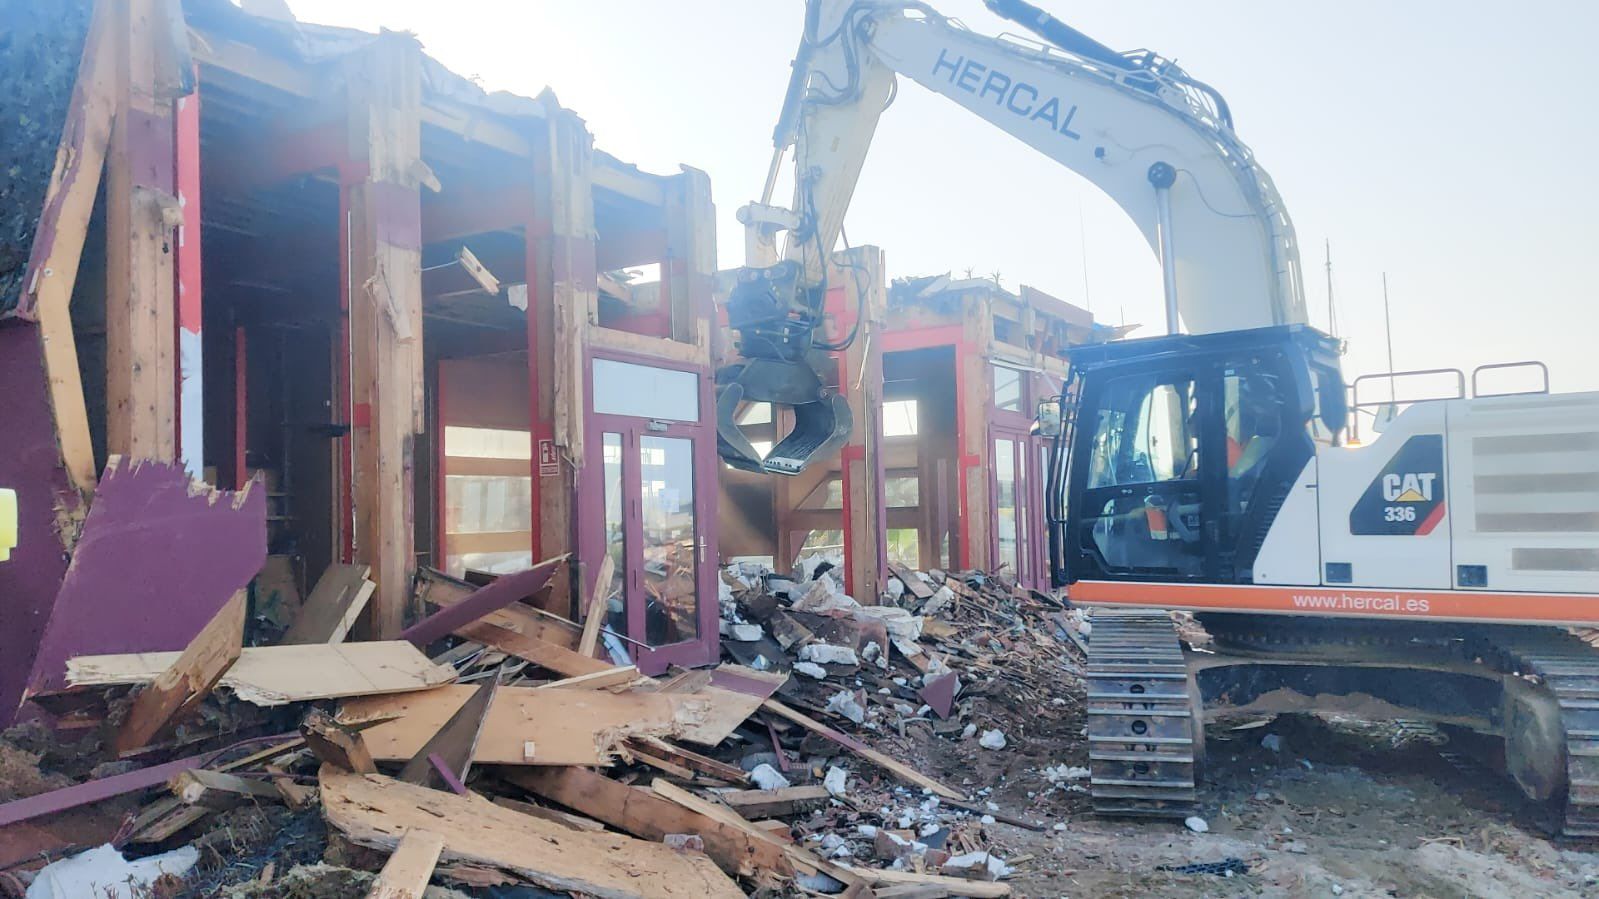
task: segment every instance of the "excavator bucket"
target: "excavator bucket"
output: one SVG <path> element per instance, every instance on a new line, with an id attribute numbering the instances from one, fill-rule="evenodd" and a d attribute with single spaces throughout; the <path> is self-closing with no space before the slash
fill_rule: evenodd
<path id="1" fill-rule="evenodd" d="M 796 475 L 814 460 L 826 456 L 845 442 L 852 428 L 852 416 L 845 398 L 823 386 L 817 373 L 807 363 L 757 359 L 723 369 L 718 373 L 717 414 L 718 453 L 733 468 L 755 472 Z M 763 457 L 756 451 L 738 424 L 738 416 L 746 402 L 764 402 L 793 409 L 794 428 Z"/>

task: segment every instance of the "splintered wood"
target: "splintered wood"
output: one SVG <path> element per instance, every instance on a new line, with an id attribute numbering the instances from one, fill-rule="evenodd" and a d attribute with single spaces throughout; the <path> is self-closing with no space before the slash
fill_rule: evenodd
<path id="1" fill-rule="evenodd" d="M 477 763 L 524 765 L 610 765 L 620 744 L 632 736 L 676 737 L 711 746 L 721 742 L 759 705 L 760 699 L 721 691 L 690 694 L 642 693 L 608 693 L 604 691 L 501 687 L 490 706 L 474 756 Z M 376 760 L 409 760 L 475 692 L 475 687 L 455 685 L 421 692 L 351 699 L 340 706 L 339 722 L 355 725 L 390 718 L 363 731 L 363 738 Z"/>
<path id="2" fill-rule="evenodd" d="M 355 775 L 325 765 L 319 775 L 324 810 L 329 823 L 355 844 L 392 851 L 410 830 L 426 830 L 443 837 L 442 860 L 506 869 L 548 889 L 569 891 L 609 899 L 743 899 L 745 894 L 709 858 L 621 835 L 585 832 L 508 810 L 476 795 L 462 796 L 415 786 L 378 775 Z"/>
<path id="3" fill-rule="evenodd" d="M 453 669 L 433 664 L 414 647 L 403 641 L 251 647 L 238 654 L 237 660 L 220 679 L 220 686 L 233 690 L 239 698 L 256 705 L 271 706 L 322 699 L 404 692 L 451 682 L 455 676 Z M 177 664 L 179 653 L 141 653 L 79 657 L 68 661 L 68 683 L 75 686 L 149 683 Z M 242 635 L 242 611 L 239 622 Z"/>

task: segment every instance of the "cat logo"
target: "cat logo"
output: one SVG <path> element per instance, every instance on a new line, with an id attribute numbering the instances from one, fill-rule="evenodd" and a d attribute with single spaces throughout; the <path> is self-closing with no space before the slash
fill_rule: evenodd
<path id="1" fill-rule="evenodd" d="M 1382 478 L 1383 497 L 1386 502 L 1413 503 L 1427 502 L 1433 500 L 1433 486 L 1437 476 L 1437 472 L 1424 472 L 1422 473 L 1387 473 Z"/>
<path id="2" fill-rule="evenodd" d="M 1428 536 L 1445 521 L 1446 513 L 1446 484 L 1442 434 L 1425 434 L 1411 436 L 1374 477 L 1352 508 L 1350 516 L 1350 533 L 1356 535 L 1387 536 Z"/>

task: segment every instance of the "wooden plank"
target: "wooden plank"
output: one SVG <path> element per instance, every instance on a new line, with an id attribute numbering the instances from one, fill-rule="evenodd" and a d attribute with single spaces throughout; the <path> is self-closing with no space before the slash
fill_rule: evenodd
<path id="1" fill-rule="evenodd" d="M 283 645 L 245 648 L 220 682 L 240 699 L 263 706 L 365 695 L 379 695 L 420 690 L 454 681 L 454 669 L 432 663 L 413 646 L 402 640 L 333 644 Z M 151 683 L 178 660 L 177 653 L 139 653 L 81 657 L 68 661 L 68 682 L 73 686 Z"/>
<path id="2" fill-rule="evenodd" d="M 421 899 L 444 847 L 444 836 L 430 831 L 414 828 L 403 834 L 390 857 L 381 870 L 368 895 L 368 899 Z"/>
<path id="3" fill-rule="evenodd" d="M 241 654 L 247 595 L 246 590 L 238 590 L 184 650 L 155 672 L 148 685 L 136 697 L 127 718 L 118 731 L 115 743 L 118 752 L 125 752 L 147 745 L 181 714 L 194 708 L 216 685 Z"/>
<path id="4" fill-rule="evenodd" d="M 655 779 L 650 789 L 660 797 L 748 835 L 753 840 L 762 842 L 781 851 L 795 869 L 806 873 L 816 872 L 825 873 L 848 885 L 856 883 L 858 879 L 853 872 L 818 856 L 794 844 L 783 841 L 748 821 L 726 806 L 711 802 L 661 779 Z"/>
<path id="5" fill-rule="evenodd" d="M 943 895 L 967 897 L 974 899 L 998 899 L 1012 895 L 1010 886 L 1004 883 L 969 880 L 961 878 L 887 869 L 849 868 L 852 872 L 868 883 L 874 885 L 939 887 L 948 891 Z"/>
<path id="6" fill-rule="evenodd" d="M 753 837 L 741 828 L 728 826 L 661 797 L 649 790 L 625 785 L 583 767 L 502 769 L 502 776 L 510 783 L 639 837 L 656 842 L 673 833 L 698 834 L 704 842 L 706 854 L 725 872 L 737 876 L 751 876 L 762 870 L 789 877 L 794 871 L 784 852 L 769 841 Z"/>
<path id="7" fill-rule="evenodd" d="M 791 708 L 776 700 L 767 699 L 763 704 L 762 708 L 820 735 L 848 749 L 887 771 L 902 781 L 929 790 L 942 797 L 959 800 L 965 798 L 961 793 L 877 751 L 855 739 Z"/>
<path id="8" fill-rule="evenodd" d="M 743 899 L 745 894 L 708 858 L 616 834 L 585 833 L 505 809 L 483 798 L 428 790 L 378 775 L 352 775 L 328 766 L 319 775 L 324 810 L 329 823 L 358 845 L 391 850 L 409 829 L 426 829 L 444 836 L 443 860 L 465 862 L 510 870 L 543 887 L 610 899 Z M 562 695 L 563 691 L 547 691 L 545 695 Z"/>
<path id="9" fill-rule="evenodd" d="M 606 828 L 604 823 L 583 816 L 541 806 L 528 802 L 503 796 L 494 796 L 490 799 L 497 805 L 524 814 L 550 821 L 573 829 L 594 832 L 603 832 Z M 560 770 L 587 770 L 574 768 Z"/>
<path id="10" fill-rule="evenodd" d="M 457 635 L 534 663 L 564 676 L 572 677 L 609 671 L 613 668 L 607 663 L 535 637 L 483 620 L 455 629 Z"/>
<path id="11" fill-rule="evenodd" d="M 375 589 L 375 585 L 369 579 L 370 565 L 334 563 L 322 574 L 303 605 L 300 613 L 279 642 L 285 644 L 339 643 L 343 641 L 363 610 Z"/>
<path id="12" fill-rule="evenodd" d="M 374 761 L 359 730 L 341 724 L 325 711 L 318 709 L 312 711 L 301 724 L 301 732 L 306 744 L 321 761 L 358 774 L 375 773 L 377 769 Z"/>
<path id="13" fill-rule="evenodd" d="M 21 313 L 26 316 L 30 307 L 37 317 L 57 437 L 64 466 L 72 485 L 82 491 L 93 490 L 96 472 L 85 398 L 69 307 L 106 156 L 116 98 L 114 16 L 106 5 L 95 8 L 33 245 L 20 299 Z"/>
<path id="14" fill-rule="evenodd" d="M 297 782 L 292 775 L 283 768 L 273 765 L 265 765 L 266 770 L 273 775 L 271 779 L 272 784 L 285 803 L 294 809 L 303 808 L 316 798 L 315 788 Z"/>
<path id="15" fill-rule="evenodd" d="M 479 764 L 536 765 L 609 765 L 617 746 L 632 736 L 676 737 L 713 745 L 728 735 L 722 728 L 723 716 L 712 714 L 715 701 L 698 694 L 609 693 L 602 691 L 545 689 L 509 686 L 500 688 L 491 705 L 474 755 Z M 338 720 L 346 724 L 362 724 L 389 718 L 366 729 L 363 736 L 374 758 L 381 760 L 408 760 L 474 694 L 474 686 L 453 685 L 420 692 L 348 699 L 339 707 Z"/>
<path id="16" fill-rule="evenodd" d="M 901 581 L 912 595 L 918 599 L 923 600 L 931 599 L 935 592 L 932 587 L 913 572 L 901 566 L 891 563 L 888 566 L 891 573 Z"/>
<path id="17" fill-rule="evenodd" d="M 497 674 L 479 686 L 473 694 L 417 752 L 406 764 L 398 776 L 403 781 L 430 788 L 448 788 L 461 793 L 473 762 L 474 751 L 499 683 Z"/>
<path id="18" fill-rule="evenodd" d="M 541 685 L 539 689 L 601 689 L 628 684 L 643 678 L 635 665 L 626 665 L 568 678 Z"/>
<path id="19" fill-rule="evenodd" d="M 161 18 L 155 0 L 131 0 L 111 6 L 116 13 L 117 110 L 113 117 L 107 161 L 105 216 L 107 239 L 105 349 L 106 367 L 107 451 L 137 460 L 172 461 L 176 447 L 176 318 L 173 231 L 182 218 L 174 193 L 175 165 L 171 103 L 160 95 L 159 56 Z"/>
<path id="20" fill-rule="evenodd" d="M 739 768 L 679 747 L 655 737 L 641 737 L 629 741 L 630 748 L 641 748 L 646 752 L 660 758 L 668 759 L 690 770 L 733 784 L 750 784 L 749 774 Z"/>
<path id="21" fill-rule="evenodd" d="M 482 621 L 556 645 L 574 651 L 581 632 L 581 626 L 523 604 L 514 604 L 483 616 Z M 429 568 L 422 568 L 417 572 L 415 598 L 419 607 L 424 608 L 429 604 L 445 607 L 457 603 L 475 591 L 477 587 Z"/>
<path id="22" fill-rule="evenodd" d="M 348 318 L 350 408 L 354 409 L 348 443 L 354 478 L 344 485 L 353 499 L 353 532 L 348 535 L 355 559 L 372 565 L 377 590 L 367 612 L 373 636 L 391 640 L 403 631 L 414 565 L 414 477 L 415 439 L 424 430 L 422 294 L 420 267 L 420 184 L 427 169 L 421 164 L 422 53 L 415 37 L 388 31 L 340 60 L 344 84 L 350 172 L 363 172 L 341 183 L 340 247 L 346 248 L 344 272 L 339 281 Z"/>
<path id="23" fill-rule="evenodd" d="M 270 781 L 245 778 L 221 772 L 202 769 L 190 769 L 175 776 L 170 783 L 171 790 L 183 803 L 190 805 L 201 805 L 214 809 L 224 809 L 233 806 L 241 796 L 246 799 L 281 801 L 282 797 L 276 787 Z"/>
<path id="24" fill-rule="evenodd" d="M 598 638 L 607 613 L 607 605 L 615 572 L 615 561 L 608 551 L 604 556 L 598 571 L 592 596 L 583 623 L 583 629 L 576 651 L 584 656 L 594 656 Z"/>
<path id="25" fill-rule="evenodd" d="M 570 556 L 564 554 L 544 561 L 524 571 L 502 576 L 456 602 L 446 606 L 403 631 L 401 637 L 419 646 L 426 645 L 515 602 L 531 597 L 544 587 Z"/>
<path id="26" fill-rule="evenodd" d="M 720 793 L 719 798 L 743 817 L 751 819 L 785 816 L 812 809 L 828 800 L 830 795 L 825 788 L 819 785 L 804 785 L 770 790 L 745 790 Z"/>

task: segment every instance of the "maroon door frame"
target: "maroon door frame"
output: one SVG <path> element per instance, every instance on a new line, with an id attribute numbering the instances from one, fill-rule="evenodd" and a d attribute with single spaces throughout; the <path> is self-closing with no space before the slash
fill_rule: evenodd
<path id="1" fill-rule="evenodd" d="M 694 508 L 697 546 L 695 578 L 699 639 L 650 649 L 628 641 L 628 651 L 643 674 L 660 674 L 671 665 L 690 667 L 714 664 L 719 660 L 717 527 L 716 512 L 717 481 L 712 380 L 706 367 L 634 353 L 591 349 L 584 352 L 585 413 L 584 417 L 585 459 L 578 476 L 578 504 L 575 517 L 580 558 L 589 561 L 584 574 L 584 596 L 593 596 L 600 561 L 606 552 L 605 533 L 603 433 L 612 432 L 623 434 L 623 489 L 636 491 L 642 483 L 639 454 L 639 438 L 646 435 L 693 440 Z M 651 419 L 593 412 L 593 360 L 597 358 L 693 373 L 699 378 L 699 422 L 669 421 L 660 431 L 650 428 Z M 633 496 L 624 495 L 623 518 L 625 531 L 634 539 L 627 540 L 623 577 L 627 626 L 629 640 L 642 640 L 646 629 L 643 584 L 642 509 Z"/>
<path id="2" fill-rule="evenodd" d="M 994 465 L 995 440 L 1003 439 L 1013 440 L 1016 464 L 1017 544 L 1017 579 L 1019 584 L 1047 590 L 1047 531 L 1043 510 L 1043 479 L 1046 475 L 1041 448 L 1048 446 L 1047 442 L 1031 435 L 1035 406 L 1038 398 L 1049 393 L 1048 377 L 1035 372 L 1022 371 L 1021 412 L 997 408 L 989 397 L 990 425 L 985 452 L 990 470 L 989 490 L 990 556 L 993 565 L 999 565 L 998 505 L 999 501 L 997 470 Z"/>

